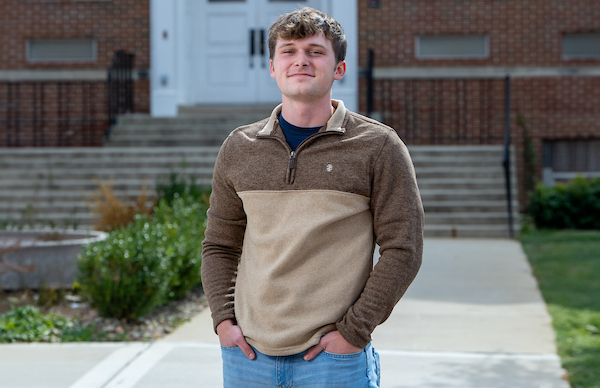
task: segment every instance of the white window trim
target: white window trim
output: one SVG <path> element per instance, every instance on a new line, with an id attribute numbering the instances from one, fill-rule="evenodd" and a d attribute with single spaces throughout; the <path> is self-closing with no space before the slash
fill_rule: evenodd
<path id="1" fill-rule="evenodd" d="M 566 36 L 575 36 L 579 35 L 583 36 L 588 35 L 600 35 L 600 34 L 596 33 L 592 34 L 586 34 L 566 33 L 561 36 L 562 52 L 562 58 L 565 60 L 589 59 L 593 59 L 600 60 L 600 54 L 591 54 L 587 55 L 575 54 L 576 55 L 570 54 L 565 54 L 565 49 L 564 40 Z"/>
<path id="2" fill-rule="evenodd" d="M 444 55 L 426 56 L 422 56 L 420 52 L 420 39 L 424 36 L 435 36 L 437 35 L 420 35 L 416 36 L 415 41 L 415 55 L 416 59 L 423 60 L 453 59 L 488 59 L 490 55 L 489 35 L 485 34 L 471 34 L 467 35 L 455 34 L 439 34 L 438 36 L 455 36 L 459 37 L 464 36 L 482 36 L 484 39 L 484 55 Z"/>
<path id="3" fill-rule="evenodd" d="M 72 39 L 28 39 L 26 42 L 26 59 L 28 63 L 92 63 L 97 61 L 98 55 L 98 44 L 96 39 L 90 39 L 84 38 L 80 39 L 74 38 Z M 31 41 L 37 40 L 56 41 L 81 40 L 91 40 L 92 44 L 92 58 L 80 59 L 62 59 L 58 58 L 42 59 L 31 58 Z"/>

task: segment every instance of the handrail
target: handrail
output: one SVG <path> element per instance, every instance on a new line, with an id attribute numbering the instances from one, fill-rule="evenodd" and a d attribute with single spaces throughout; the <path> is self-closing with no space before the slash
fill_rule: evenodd
<path id="1" fill-rule="evenodd" d="M 116 118 L 118 114 L 125 113 L 134 113 L 133 72 L 133 63 L 135 54 L 120 50 L 115 52 L 110 66 L 108 70 L 107 81 L 108 126 L 105 138 L 109 139 L 111 129 L 116 123 Z"/>
<path id="2" fill-rule="evenodd" d="M 101 146 L 106 134 L 106 114 L 103 108 L 105 101 L 105 82 L 92 80 L 10 80 L 0 82 L 0 148 L 9 147 L 53 147 L 76 146 Z"/>
<path id="3" fill-rule="evenodd" d="M 374 59 L 374 53 L 373 49 L 369 49 L 368 52 L 367 64 L 367 68 L 365 74 L 367 85 L 367 116 L 371 117 L 373 113 L 374 99 L 373 75 Z"/>
<path id="4" fill-rule="evenodd" d="M 508 218 L 509 226 L 509 232 L 510 238 L 514 238 L 513 212 L 512 209 L 512 190 L 510 164 L 510 146 L 511 142 L 510 119 L 510 112 L 511 108 L 510 103 L 510 77 L 506 75 L 505 82 L 505 125 L 504 146 L 502 163 L 504 170 L 507 201 Z"/>

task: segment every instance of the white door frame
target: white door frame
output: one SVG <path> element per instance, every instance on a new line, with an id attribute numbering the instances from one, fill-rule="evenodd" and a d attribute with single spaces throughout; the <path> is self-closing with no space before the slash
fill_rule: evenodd
<path id="1" fill-rule="evenodd" d="M 194 16 L 198 6 L 198 0 L 150 0 L 150 33 L 151 65 L 150 87 L 151 93 L 151 115 L 158 117 L 176 117 L 178 105 L 194 105 L 194 82 L 188 81 L 193 78 L 196 70 L 192 68 L 193 63 L 199 63 L 192 57 L 197 50 L 190 50 L 196 37 L 196 32 Z M 343 27 L 349 43 L 346 60 L 347 64 L 347 72 L 342 81 L 336 81 L 333 88 L 333 98 L 342 99 L 349 109 L 356 111 L 358 106 L 358 1 L 339 0 L 325 0 L 322 9 L 340 22 Z"/>

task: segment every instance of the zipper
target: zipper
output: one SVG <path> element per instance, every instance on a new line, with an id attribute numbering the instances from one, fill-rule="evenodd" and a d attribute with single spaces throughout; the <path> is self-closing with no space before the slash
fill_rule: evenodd
<path id="1" fill-rule="evenodd" d="M 281 143 L 289 150 L 290 154 L 288 167 L 287 178 L 287 183 L 290 184 L 294 183 L 296 164 L 296 159 L 298 151 L 301 148 L 311 141 L 318 137 L 326 135 L 343 134 L 339 132 L 319 132 L 312 135 L 307 138 L 299 144 L 296 150 L 291 150 L 289 146 L 285 140 L 278 136 L 274 135 L 259 135 L 256 137 L 263 138 L 270 138 L 278 140 Z"/>
<path id="2" fill-rule="evenodd" d="M 295 151 L 291 151 L 290 155 L 289 164 L 288 179 L 288 183 L 293 183 L 294 177 L 295 174 L 292 173 L 294 173 L 296 157 L 296 151 L 294 150 Z"/>

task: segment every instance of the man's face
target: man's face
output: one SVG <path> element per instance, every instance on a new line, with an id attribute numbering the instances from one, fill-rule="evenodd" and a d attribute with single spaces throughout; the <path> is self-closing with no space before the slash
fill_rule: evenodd
<path id="1" fill-rule="evenodd" d="M 329 98 L 333 82 L 342 78 L 346 69 L 346 65 L 344 61 L 337 63 L 335 58 L 332 43 L 321 33 L 311 37 L 295 40 L 286 40 L 278 39 L 273 58 L 270 62 L 270 73 L 272 78 L 276 79 L 279 88 L 285 99 L 307 102 L 316 101 L 326 96 Z"/>

